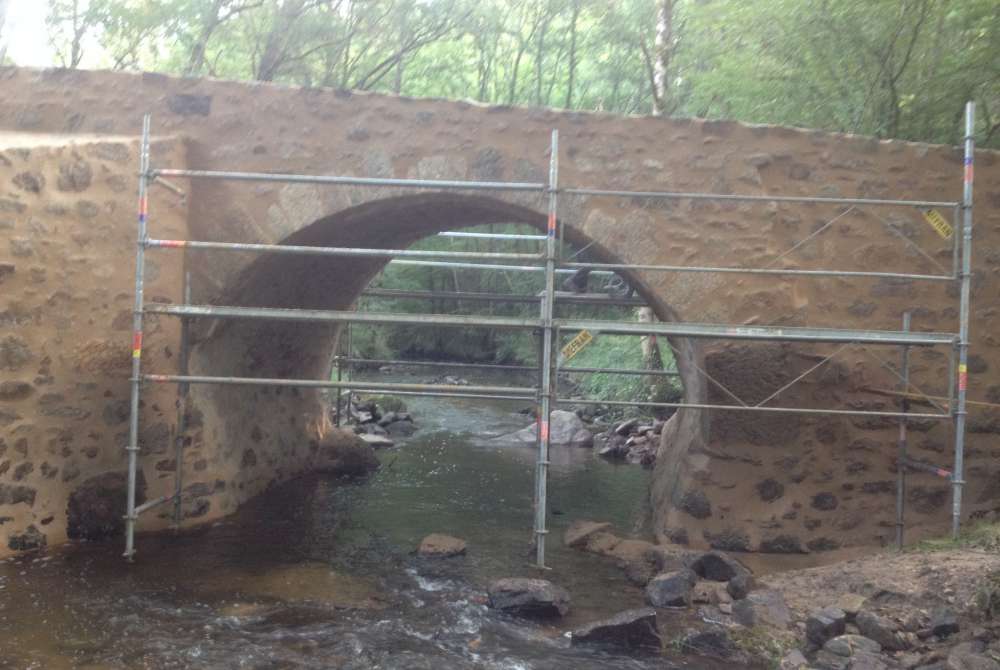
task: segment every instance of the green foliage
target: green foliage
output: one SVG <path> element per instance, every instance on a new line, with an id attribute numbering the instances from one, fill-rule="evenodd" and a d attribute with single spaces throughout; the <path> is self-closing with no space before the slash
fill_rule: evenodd
<path id="1" fill-rule="evenodd" d="M 574 374 L 572 379 L 578 383 L 585 396 L 615 401 L 676 401 L 680 396 L 679 384 L 675 384 L 668 378 L 660 378 L 661 382 L 650 385 L 651 378 L 645 376 L 599 373 L 595 374 Z M 566 367 L 592 367 L 642 369 L 643 357 L 639 339 L 635 337 L 598 334 L 590 344 L 572 359 Z M 667 351 L 663 356 L 665 369 L 673 369 L 673 358 Z"/>
<path id="2" fill-rule="evenodd" d="M 956 143 L 962 104 L 972 98 L 979 104 L 978 140 L 982 146 L 1000 147 L 1000 49 L 1000 17 L 995 0 L 766 0 L 258 0 L 48 0 L 50 35 L 64 66 L 77 67 L 84 51 L 98 46 L 108 67 L 384 91 L 409 95 L 473 99 L 491 103 L 553 106 L 624 113 L 652 113 L 655 99 L 664 113 L 800 126 L 914 140 Z M 657 30 L 670 26 L 669 38 L 657 40 Z M 668 23 L 656 10 L 671 7 Z"/>

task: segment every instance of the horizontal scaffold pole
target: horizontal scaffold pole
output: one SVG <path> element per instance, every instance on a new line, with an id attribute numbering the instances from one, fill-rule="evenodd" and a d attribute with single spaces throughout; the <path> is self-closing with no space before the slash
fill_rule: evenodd
<path id="1" fill-rule="evenodd" d="M 542 296 L 478 292 L 448 291 L 426 291 L 391 289 L 367 289 L 361 296 L 400 299 L 447 299 L 459 301 L 471 301 L 539 304 Z M 645 306 L 646 302 L 637 298 L 626 298 L 607 294 L 587 293 L 581 294 L 559 291 L 555 293 L 556 304 L 589 304 L 615 306 Z"/>
<path id="2" fill-rule="evenodd" d="M 541 183 L 409 179 L 314 175 L 195 170 L 181 169 L 153 169 L 148 174 L 148 178 L 165 177 L 177 177 L 234 181 L 298 183 L 371 187 L 386 187 L 428 189 L 461 190 L 530 191 L 545 191 L 546 185 Z"/>
<path id="3" fill-rule="evenodd" d="M 956 277 L 949 275 L 922 274 L 868 271 L 834 270 L 809 270 L 778 268 L 749 268 L 663 265 L 647 264 L 570 262 L 561 264 L 564 268 L 579 269 L 607 270 L 659 271 L 674 272 L 734 274 L 744 274 L 792 276 L 843 277 L 905 279 L 927 281 L 954 281 Z"/>
<path id="4" fill-rule="evenodd" d="M 458 315 L 387 313 L 377 313 L 348 311 L 197 305 L 176 305 L 152 303 L 145 306 L 145 311 L 173 316 L 186 317 L 241 319 L 310 322 L 322 323 L 345 322 L 387 324 L 399 324 L 452 327 L 483 327 L 513 329 L 533 329 L 541 327 L 541 320 L 537 319 Z"/>
<path id="5" fill-rule="evenodd" d="M 485 264 L 441 261 L 433 261 L 401 259 L 390 261 L 395 264 L 404 265 L 436 267 L 445 267 L 461 269 L 494 270 L 513 271 L 543 273 L 546 268 L 537 266 L 523 265 Z M 577 270 L 569 269 L 555 269 L 556 274 L 574 274 Z M 598 270 L 590 273 L 595 276 L 611 275 L 615 272 Z"/>
<path id="6" fill-rule="evenodd" d="M 541 241 L 548 238 L 544 235 L 522 234 L 500 233 L 486 233 L 458 231 L 447 231 L 438 233 L 438 236 L 446 237 L 465 238 L 491 239 L 496 240 L 528 240 Z"/>
<path id="7" fill-rule="evenodd" d="M 586 196 L 629 197 L 635 198 L 681 200 L 679 199 L 757 202 L 778 202 L 866 206 L 899 206 L 925 208 L 935 207 L 952 208 L 960 204 L 954 201 L 937 201 L 847 198 L 803 196 L 720 194 L 714 193 L 682 192 L 610 190 L 581 188 L 567 188 L 559 192 L 564 194 Z"/>
<path id="8" fill-rule="evenodd" d="M 145 246 L 152 248 L 254 252 L 294 255 L 375 257 L 388 259 L 393 257 L 410 258 L 447 258 L 532 261 L 542 259 L 539 254 L 530 254 L 494 252 L 448 251 L 397 249 L 354 248 L 248 243 L 233 243 L 202 241 L 148 239 Z"/>
<path id="9" fill-rule="evenodd" d="M 899 412 L 839 409 L 776 407 L 748 405 L 733 405 L 702 403 L 684 403 L 629 401 L 615 401 L 595 399 L 560 398 L 558 402 L 565 405 L 625 406 L 636 407 L 744 411 L 754 411 L 776 413 L 836 415 L 855 416 L 884 417 L 915 419 L 950 420 L 951 414 Z"/>
<path id="10" fill-rule="evenodd" d="M 388 359 L 339 358 L 340 363 L 349 364 L 355 367 L 359 365 L 384 365 L 430 367 L 438 367 L 518 371 L 526 372 L 537 371 L 537 366 L 512 365 L 477 363 L 465 363 L 441 361 L 427 361 Z"/>
<path id="11" fill-rule="evenodd" d="M 558 372 L 563 373 L 596 374 L 615 374 L 641 376 L 656 376 L 679 377 L 680 373 L 674 370 L 649 370 L 621 368 L 581 367 L 559 367 Z"/>
<path id="12" fill-rule="evenodd" d="M 654 323 L 619 322 L 607 320 L 587 320 L 557 319 L 556 326 L 564 332 L 591 331 L 603 334 L 634 335 L 659 335 L 681 337 L 745 340 L 792 341 L 922 346 L 953 345 L 956 335 L 947 333 L 938 333 L 761 326 L 738 326 L 719 324 L 699 324 L 664 322 Z M 541 321 L 537 319 L 467 315 L 416 314 L 224 306 L 198 305 L 177 305 L 152 303 L 145 306 L 146 312 L 185 317 L 218 318 L 309 322 L 346 322 L 457 327 L 487 327 L 517 329 L 535 329 L 541 327 Z"/>
<path id="13" fill-rule="evenodd" d="M 148 374 L 143 377 L 144 381 L 159 383 L 181 383 L 309 388 L 342 388 L 357 391 L 399 391 L 441 394 L 460 393 L 478 397 L 484 394 L 502 395 L 520 399 L 532 399 L 536 397 L 537 389 L 529 387 L 477 386 L 472 385 L 457 387 L 453 385 L 381 382 L 343 381 L 246 377 L 187 375 L 162 375 Z"/>
<path id="14" fill-rule="evenodd" d="M 782 341 L 806 341 L 828 343 L 849 343 L 924 346 L 953 345 L 956 339 L 954 334 L 944 333 L 836 329 L 820 328 L 761 326 L 739 326 L 720 324 L 704 324 L 661 322 L 655 323 L 619 322 L 607 320 L 586 320 L 558 319 L 556 325 L 563 331 L 575 332 L 584 330 L 606 334 L 633 335 L 659 335 L 680 337 L 749 340 Z"/>

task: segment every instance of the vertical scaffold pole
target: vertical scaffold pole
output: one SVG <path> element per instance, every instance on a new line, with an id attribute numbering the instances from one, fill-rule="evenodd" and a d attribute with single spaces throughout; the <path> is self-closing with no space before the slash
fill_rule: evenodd
<path id="1" fill-rule="evenodd" d="M 187 400 L 190 384 L 186 383 L 179 383 L 177 390 L 177 409 L 175 451 L 175 485 L 173 507 L 173 518 L 175 527 L 179 527 L 181 521 L 182 507 L 183 469 L 184 443 L 186 430 L 187 408 Z M 179 375 L 186 377 L 189 373 L 189 332 L 190 326 L 188 318 L 182 317 L 180 323 L 180 340 L 178 362 Z M 183 301 L 185 305 L 190 305 L 191 298 L 190 272 L 184 272 Z"/>
<path id="2" fill-rule="evenodd" d="M 973 215 L 974 151 L 975 102 L 969 101 L 966 105 L 965 115 L 962 236 L 962 255 L 960 303 L 960 319 L 957 398 L 955 412 L 955 449 L 953 475 L 952 536 L 957 537 L 960 529 L 962 505 L 965 430 L 967 410 L 966 401 L 968 378 L 969 320 L 970 302 Z"/>
<path id="3" fill-rule="evenodd" d="M 545 543 L 547 532 L 547 512 L 546 508 L 547 476 L 549 462 L 550 420 L 553 399 L 552 388 L 553 322 L 555 275 L 558 190 L 558 130 L 553 130 L 551 136 L 547 233 L 545 245 L 545 296 L 542 302 L 543 339 L 542 354 L 541 404 L 538 421 L 539 446 L 536 473 L 536 514 L 535 519 L 536 567 L 545 569 Z"/>
<path id="4" fill-rule="evenodd" d="M 141 381 L 141 361 L 143 330 L 144 286 L 144 259 L 147 234 L 149 153 L 151 118 L 147 113 L 143 119 L 142 137 L 140 147 L 139 194 L 135 279 L 135 301 L 133 315 L 133 330 L 129 439 L 126 449 L 128 462 L 126 513 L 126 545 L 124 555 L 127 560 L 131 562 L 135 555 L 134 538 L 136 519 L 136 491 L 139 420 L 139 404 Z"/>
<path id="5" fill-rule="evenodd" d="M 904 542 L 904 518 L 906 475 L 907 447 L 907 421 L 903 416 L 899 421 L 897 471 L 896 522 L 896 541 L 897 549 L 902 551 Z M 901 404 L 904 413 L 909 411 L 909 402 L 907 394 L 909 393 L 909 347 L 903 344 L 901 356 L 902 399 Z M 911 312 L 904 312 L 902 326 L 903 332 L 909 332 L 911 325 Z"/>

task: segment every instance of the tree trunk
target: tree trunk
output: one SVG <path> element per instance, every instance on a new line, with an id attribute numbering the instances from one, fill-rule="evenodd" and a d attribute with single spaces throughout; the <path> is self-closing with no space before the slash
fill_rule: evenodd
<path id="1" fill-rule="evenodd" d="M 664 115 L 669 113 L 671 104 L 670 97 L 670 69 L 674 46 L 674 0 L 657 0 L 657 19 L 655 45 L 654 66 L 653 96 L 654 106 L 653 113 L 657 115 Z"/>
<path id="2" fill-rule="evenodd" d="M 574 0 L 573 2 L 570 29 L 570 39 L 568 73 L 567 90 L 564 108 L 569 109 L 572 108 L 577 61 L 577 26 L 580 10 L 580 0 Z"/>

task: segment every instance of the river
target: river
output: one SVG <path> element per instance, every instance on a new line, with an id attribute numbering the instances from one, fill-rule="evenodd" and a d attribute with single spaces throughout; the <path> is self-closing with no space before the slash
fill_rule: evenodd
<path id="1" fill-rule="evenodd" d="M 571 614 L 557 624 L 541 625 L 512 620 L 490 611 L 485 604 L 485 585 L 493 578 L 536 575 L 530 548 L 534 449 L 494 439 L 524 426 L 527 418 L 517 413 L 523 402 L 406 398 L 420 428 L 414 436 L 378 453 L 383 467 L 365 482 L 309 476 L 281 485 L 245 505 L 237 514 L 197 530 L 139 536 L 137 563 L 124 563 L 120 543 L 70 545 L 49 553 L 0 561 L 0 668 L 255 668 L 558 669 L 708 667 L 703 660 L 634 656 L 570 647 L 566 631 L 579 624 L 642 604 L 642 591 L 628 584 L 611 560 L 563 548 L 560 532 L 578 517 L 609 521 L 624 535 L 640 529 L 649 472 L 639 467 L 606 463 L 587 449 L 554 447 L 549 486 L 551 529 L 547 578 L 567 588 L 573 597 Z M 467 556 L 439 561 L 420 560 L 411 553 L 424 535 L 443 532 L 468 540 Z"/>

